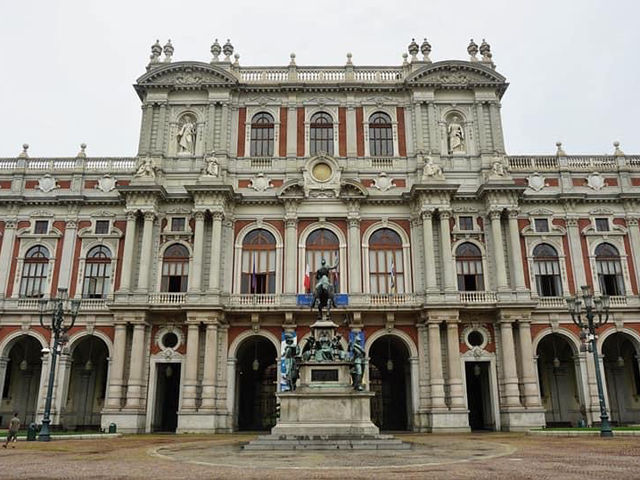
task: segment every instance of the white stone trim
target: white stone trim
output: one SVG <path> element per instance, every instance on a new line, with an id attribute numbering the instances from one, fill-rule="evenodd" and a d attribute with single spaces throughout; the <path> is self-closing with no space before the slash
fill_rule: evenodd
<path id="1" fill-rule="evenodd" d="M 254 222 L 244 226 L 237 234 L 234 246 L 234 262 L 233 285 L 233 293 L 241 294 L 241 280 L 242 274 L 241 269 L 242 263 L 243 243 L 245 236 L 253 230 L 262 229 L 266 230 L 274 236 L 276 243 L 275 247 L 276 253 L 276 259 L 275 294 L 282 294 L 283 262 L 283 253 L 284 243 L 281 235 L 277 228 L 267 222 Z"/>

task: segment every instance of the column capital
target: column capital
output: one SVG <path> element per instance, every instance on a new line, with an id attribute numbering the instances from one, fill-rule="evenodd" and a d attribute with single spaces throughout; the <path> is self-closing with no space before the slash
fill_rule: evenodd
<path id="1" fill-rule="evenodd" d="M 451 218 L 452 214 L 453 213 L 449 210 L 447 210 L 439 209 L 439 214 L 441 222 L 442 221 L 448 220 Z"/>
<path id="2" fill-rule="evenodd" d="M 137 217 L 137 211 L 133 210 L 130 210 L 126 211 L 126 217 L 127 221 L 135 221 Z"/>
<path id="3" fill-rule="evenodd" d="M 152 211 L 146 211 L 143 213 L 145 222 L 148 221 L 154 221 L 157 215 L 156 216 L 156 212 Z"/>
<path id="4" fill-rule="evenodd" d="M 520 214 L 520 210 L 516 208 L 512 209 L 511 208 L 508 212 L 508 215 L 509 219 L 516 219 L 518 218 Z"/>
<path id="5" fill-rule="evenodd" d="M 213 210 L 215 211 L 211 211 L 211 215 L 212 219 L 218 221 L 216 220 L 222 221 L 225 217 L 224 212 L 217 210 Z"/>
<path id="6" fill-rule="evenodd" d="M 492 209 L 489 211 L 489 215 L 488 215 L 491 221 L 500 220 L 502 215 L 502 210 L 500 209 Z"/>
<path id="7" fill-rule="evenodd" d="M 297 217 L 285 217 L 285 228 L 295 228 L 297 227 L 298 221 Z"/>
<path id="8" fill-rule="evenodd" d="M 639 220 L 637 216 L 633 216 L 627 215 L 625 218 L 626 221 L 628 226 L 630 226 L 637 227 L 639 223 Z"/>
<path id="9" fill-rule="evenodd" d="M 433 216 L 434 212 L 434 210 L 430 209 L 426 209 L 421 211 L 420 216 L 422 219 L 423 220 L 431 220 Z"/>
<path id="10" fill-rule="evenodd" d="M 193 212 L 193 218 L 197 221 L 204 221 L 205 216 L 205 212 L 201 210 L 197 210 Z"/>
<path id="11" fill-rule="evenodd" d="M 5 230 L 12 229 L 16 229 L 17 227 L 17 220 L 15 219 L 9 219 L 5 220 Z"/>
<path id="12" fill-rule="evenodd" d="M 566 220 L 566 222 L 567 226 L 572 227 L 578 227 L 578 219 L 573 217 L 568 217 Z"/>

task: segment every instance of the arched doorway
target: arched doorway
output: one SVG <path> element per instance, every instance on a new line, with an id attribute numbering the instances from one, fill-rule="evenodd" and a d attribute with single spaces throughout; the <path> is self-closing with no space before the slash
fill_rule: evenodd
<path id="1" fill-rule="evenodd" d="M 382 430 L 407 430 L 410 424 L 409 419 L 411 391 L 409 352 L 403 341 L 395 335 L 384 335 L 373 342 L 369 351 L 369 376 L 370 390 L 376 394 L 371 401 L 371 413 L 372 421 Z"/>
<path id="2" fill-rule="evenodd" d="M 236 400 L 237 426 L 238 430 L 268 430 L 276 424 L 276 404 L 277 370 L 277 352 L 272 342 L 260 335 L 253 335 L 242 342 L 237 351 L 236 376 Z"/>
<path id="3" fill-rule="evenodd" d="M 576 363 L 574 357 L 574 352 L 568 340 L 562 335 L 553 333 L 543 338 L 537 346 L 539 380 L 541 397 L 545 411 L 546 425 L 550 427 L 555 426 L 567 426 L 576 425 L 579 420 L 583 418 L 581 411 L 580 398 L 576 374 Z"/>
<path id="4" fill-rule="evenodd" d="M 99 430 L 101 422 L 101 412 L 104 406 L 107 382 L 108 364 L 108 349 L 104 341 L 96 336 L 86 336 L 80 339 L 72 350 L 69 380 L 69 391 L 65 408 L 64 423 L 66 427 L 78 430 Z"/>
<path id="5" fill-rule="evenodd" d="M 43 346 L 33 336 L 23 335 L 15 341 L 8 352 L 5 379 L 0 402 L 1 407 L 0 414 L 2 425 L 6 425 L 6 420 L 12 416 L 14 412 L 18 412 L 22 425 L 28 425 L 36 420 L 36 413 L 42 370 L 41 350 Z"/>
<path id="6" fill-rule="evenodd" d="M 640 423 L 640 402 L 637 398 L 640 394 L 640 375 L 637 355 L 632 338 L 627 334 L 619 332 L 606 337 L 602 349 L 611 421 L 616 425 L 635 424 Z"/>

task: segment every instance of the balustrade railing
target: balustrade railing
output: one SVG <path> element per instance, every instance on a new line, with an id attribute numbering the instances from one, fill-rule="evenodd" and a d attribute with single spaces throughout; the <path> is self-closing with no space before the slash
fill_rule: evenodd
<path id="1" fill-rule="evenodd" d="M 565 308 L 567 304 L 564 297 L 538 297 L 538 307 L 545 308 Z"/>
<path id="2" fill-rule="evenodd" d="M 254 306 L 269 305 L 277 305 L 279 297 L 277 294 L 235 294 L 230 296 L 230 305 L 250 305 Z"/>
<path id="3" fill-rule="evenodd" d="M 48 172 L 53 171 L 76 170 L 85 170 L 110 172 L 111 171 L 134 171 L 136 164 L 135 158 L 81 158 L 69 157 L 67 158 L 29 158 L 25 159 L 7 158 L 0 158 L 0 170 L 24 169 L 28 171 L 43 171 Z"/>
<path id="4" fill-rule="evenodd" d="M 185 293 L 162 292 L 158 293 L 149 294 L 148 299 L 148 303 L 155 305 L 180 305 L 185 303 Z"/>
<path id="5" fill-rule="evenodd" d="M 497 302 L 497 297 L 495 292 L 489 291 L 470 291 L 466 292 L 459 292 L 459 299 L 460 303 L 467 304 L 488 304 Z"/>
<path id="6" fill-rule="evenodd" d="M 250 161 L 251 168 L 254 168 L 269 169 L 272 167 L 273 163 L 273 159 L 269 157 L 259 157 L 255 158 L 251 158 Z"/>
<path id="7" fill-rule="evenodd" d="M 367 298 L 370 305 L 376 306 L 399 305 L 412 305 L 417 303 L 417 298 L 416 294 L 412 293 L 399 293 L 397 294 L 370 294 Z"/>
<path id="8" fill-rule="evenodd" d="M 625 296 L 610 296 L 609 299 L 611 308 L 612 307 L 618 307 L 627 306 L 627 297 Z"/>

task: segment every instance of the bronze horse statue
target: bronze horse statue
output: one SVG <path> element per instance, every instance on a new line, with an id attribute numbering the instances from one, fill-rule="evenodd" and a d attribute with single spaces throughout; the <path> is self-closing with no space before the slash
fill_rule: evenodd
<path id="1" fill-rule="evenodd" d="M 336 268 L 338 266 L 328 267 L 326 266 L 326 262 L 323 258 L 321 262 L 321 267 L 317 270 L 316 275 L 317 282 L 313 294 L 313 299 L 311 303 L 311 309 L 318 308 L 318 319 L 322 319 L 322 314 L 323 308 L 327 308 L 327 316 L 330 317 L 331 307 L 335 305 L 334 288 L 333 284 L 329 280 L 329 271 Z"/>

